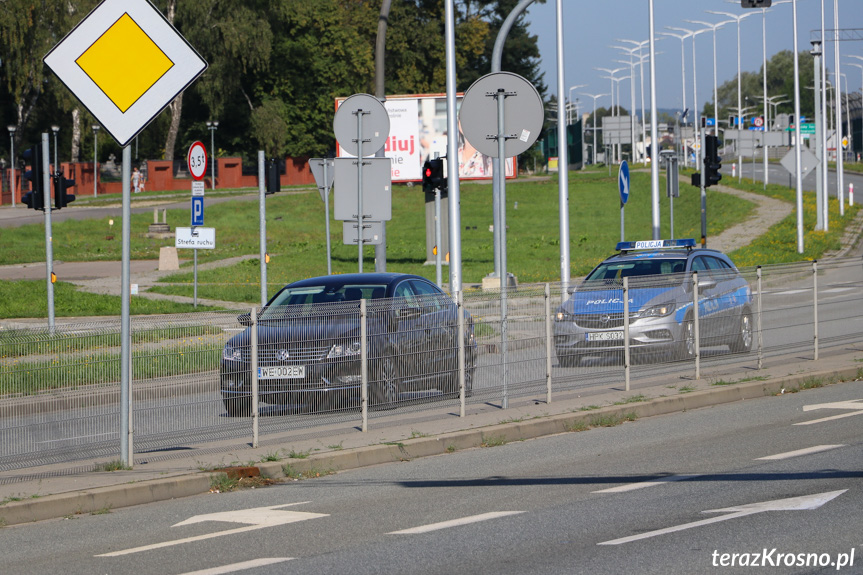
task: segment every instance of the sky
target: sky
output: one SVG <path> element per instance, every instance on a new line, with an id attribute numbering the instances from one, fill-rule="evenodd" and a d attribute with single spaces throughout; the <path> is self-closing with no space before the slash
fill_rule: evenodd
<path id="1" fill-rule="evenodd" d="M 594 68 L 623 68 L 615 77 L 629 76 L 630 70 L 628 54 L 611 46 L 624 44 L 616 40 L 627 39 L 639 42 L 649 39 L 649 0 L 563 0 L 565 99 L 579 99 L 582 113 L 592 111 L 594 99 L 578 93 L 609 94 L 613 81 L 601 78 L 610 74 Z M 696 30 L 708 28 L 686 20 L 701 20 L 712 24 L 730 20 L 727 16 L 711 14 L 708 9 L 737 15 L 752 14 L 741 21 L 741 71 L 759 72 L 763 61 L 762 29 L 762 9 L 742 9 L 739 0 L 654 0 L 654 12 L 657 59 L 656 75 L 658 109 L 682 109 L 681 39 L 661 35 L 670 26 Z M 537 36 L 548 95 L 557 95 L 557 55 L 556 22 L 557 0 L 546 0 L 545 4 L 533 4 L 526 11 L 529 32 Z M 793 42 L 792 4 L 773 1 L 773 6 L 767 10 L 767 59 L 777 52 L 791 49 Z M 712 31 L 696 35 L 698 109 L 713 99 L 713 38 Z M 717 82 L 719 86 L 737 76 L 737 23 L 733 22 L 717 29 Z M 821 29 L 821 0 L 797 0 L 799 50 L 810 50 L 811 31 Z M 863 64 L 861 60 L 847 56 L 853 54 L 863 57 L 863 41 L 845 41 L 840 43 L 841 71 L 853 91 L 861 90 L 861 69 L 845 63 Z M 838 0 L 839 29 L 860 29 L 858 35 L 863 34 L 863 0 Z M 686 107 L 693 109 L 692 66 L 692 41 L 685 39 Z M 824 0 L 825 29 L 834 30 L 834 0 Z M 621 105 L 631 110 L 630 82 L 619 81 Z M 826 51 L 828 74 L 834 70 L 834 42 L 829 42 Z M 646 59 L 644 67 L 646 108 L 650 109 L 649 69 Z M 598 108 L 612 105 L 609 96 L 595 99 Z M 640 109 L 640 80 L 636 78 L 636 109 Z M 583 85 L 587 86 L 570 90 L 571 86 Z M 644 55 L 650 48 L 646 43 Z"/>

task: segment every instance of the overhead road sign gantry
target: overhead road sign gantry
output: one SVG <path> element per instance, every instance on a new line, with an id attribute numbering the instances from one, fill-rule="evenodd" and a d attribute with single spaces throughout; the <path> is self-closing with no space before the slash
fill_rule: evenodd
<path id="1" fill-rule="evenodd" d="M 208 64 L 148 0 L 104 0 L 44 57 L 44 62 L 114 138 L 123 148 L 176 97 L 206 70 Z"/>

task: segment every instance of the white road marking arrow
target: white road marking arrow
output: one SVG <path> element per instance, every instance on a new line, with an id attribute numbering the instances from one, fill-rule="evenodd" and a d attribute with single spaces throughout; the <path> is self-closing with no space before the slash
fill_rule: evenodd
<path id="1" fill-rule="evenodd" d="M 247 525 L 243 527 L 171 541 L 98 555 L 100 557 L 113 557 L 125 555 L 223 536 L 236 534 L 285 524 L 329 516 L 325 514 L 291 511 L 277 511 L 285 507 L 303 504 L 307 502 L 306 502 L 215 513 L 195 516 L 174 525 L 176 527 L 211 521 L 237 523 Z"/>
<path id="2" fill-rule="evenodd" d="M 820 507 L 848 490 L 840 490 L 805 496 L 789 498 L 720 509 L 703 511 L 703 513 L 728 513 L 721 516 L 657 530 L 599 543 L 597 545 L 616 545 L 693 528 L 768 511 L 779 511 L 812 510 Z"/>
<path id="3" fill-rule="evenodd" d="M 795 425 L 809 425 L 863 414 L 863 400 L 848 400 L 848 401 L 824 403 L 822 404 L 804 405 L 803 411 L 809 411 L 821 409 L 829 409 L 854 410 L 842 414 L 794 424 Z"/>

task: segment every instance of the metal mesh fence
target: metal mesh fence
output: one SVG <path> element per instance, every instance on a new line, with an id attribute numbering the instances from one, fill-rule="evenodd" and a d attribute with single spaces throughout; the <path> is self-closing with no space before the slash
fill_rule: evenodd
<path id="1" fill-rule="evenodd" d="M 552 398 L 556 394 L 598 386 L 622 386 L 659 373 L 700 375 L 700 368 L 745 361 L 758 368 L 766 359 L 790 352 L 817 358 L 818 349 L 863 340 L 863 312 L 860 304 L 863 261 L 849 258 L 822 263 L 806 262 L 744 270 L 722 269 L 574 283 L 566 294 L 559 284 L 521 286 L 507 290 L 467 291 L 459 298 L 432 294 L 380 299 L 375 286 L 358 286 L 328 300 L 311 293 L 301 302 L 258 310 L 203 313 L 132 318 L 131 393 L 134 451 L 138 459 L 220 441 L 247 444 L 253 436 L 309 435 L 386 425 L 432 412 L 447 418 L 465 413 L 461 406 L 489 404 L 505 408 L 513 397 Z M 54 329 L 0 330 L 0 471 L 117 455 L 120 436 L 120 321 L 58 324 Z"/>

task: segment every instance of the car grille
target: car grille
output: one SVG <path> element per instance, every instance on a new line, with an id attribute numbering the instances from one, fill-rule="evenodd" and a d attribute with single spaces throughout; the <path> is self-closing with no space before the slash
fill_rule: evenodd
<path id="1" fill-rule="evenodd" d="M 261 365 L 288 364 L 297 364 L 315 362 L 324 359 L 331 348 L 331 345 L 313 345 L 300 347 L 296 346 L 287 346 L 275 344 L 261 346 L 259 352 L 259 361 Z M 242 348 L 242 361 L 249 363 L 251 359 L 250 348 Z M 282 350 L 286 350 L 289 356 L 285 359 L 281 359 L 278 353 Z"/>
<path id="2" fill-rule="evenodd" d="M 603 314 L 586 314 L 573 316 L 577 326 L 587 329 L 612 329 L 622 327 L 624 322 L 624 313 L 605 313 Z"/>

